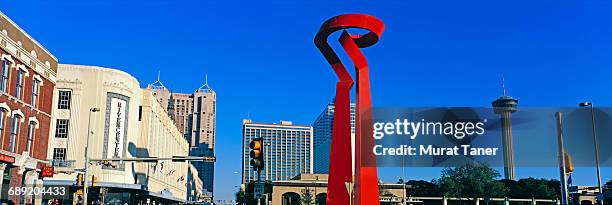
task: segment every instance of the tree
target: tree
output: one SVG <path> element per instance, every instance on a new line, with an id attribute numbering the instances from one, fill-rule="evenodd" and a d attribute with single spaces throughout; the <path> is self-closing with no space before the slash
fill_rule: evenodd
<path id="1" fill-rule="evenodd" d="M 434 183 L 422 180 L 411 180 L 407 182 L 406 183 L 406 184 L 409 189 L 408 195 L 412 196 L 425 197 L 442 196 L 444 194 L 441 194 Z"/>
<path id="2" fill-rule="evenodd" d="M 235 193 L 235 199 L 237 203 L 238 204 L 240 205 L 245 204 L 245 192 L 241 190 L 239 190 L 239 191 Z"/>
<path id="3" fill-rule="evenodd" d="M 468 164 L 458 167 L 445 169 L 442 171 L 441 178 L 434 181 L 440 191 L 445 195 L 451 197 L 467 197 L 471 198 L 482 197 L 500 197 L 504 196 L 507 190 L 504 186 L 504 184 L 496 180 L 500 176 L 499 172 L 481 164 Z"/>
<path id="4" fill-rule="evenodd" d="M 555 199 L 559 198 L 560 194 L 560 181 L 552 179 L 551 180 L 545 179 L 525 178 L 518 181 L 508 180 L 499 180 L 505 185 L 508 190 L 507 196 L 513 198 L 530 198 L 551 199 Z"/>
<path id="5" fill-rule="evenodd" d="M 302 205 L 311 205 L 315 203 L 315 197 L 311 191 L 310 189 L 306 188 L 301 191 L 301 196 L 300 201 Z"/>

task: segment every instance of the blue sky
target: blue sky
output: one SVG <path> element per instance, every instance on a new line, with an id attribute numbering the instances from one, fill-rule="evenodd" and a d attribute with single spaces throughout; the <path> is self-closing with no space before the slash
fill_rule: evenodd
<path id="1" fill-rule="evenodd" d="M 240 181 L 240 173 L 241 119 L 250 116 L 254 121 L 267 122 L 290 120 L 298 124 L 310 124 L 334 95 L 335 76 L 313 43 L 313 38 L 321 23 L 328 18 L 343 13 L 365 13 L 377 16 L 386 23 L 387 28 L 379 44 L 363 50 L 370 63 L 373 102 L 375 106 L 487 106 L 501 94 L 500 76 L 505 75 L 508 93 L 520 99 L 520 106 L 575 106 L 577 102 L 590 99 L 600 106 L 612 105 L 610 76 L 612 72 L 612 28 L 610 24 L 612 5 L 605 1 L 559 1 L 553 0 L 531 1 L 376 1 L 334 2 L 318 0 L 293 2 L 281 1 L 117 1 L 7 1 L 0 3 L 0 9 L 50 50 L 63 63 L 106 66 L 126 71 L 140 80 L 142 86 L 154 81 L 159 70 L 165 85 L 178 92 L 191 92 L 202 84 L 206 72 L 211 86 L 218 93 L 216 194 L 218 199 L 230 199 Z M 517 169 L 518 176 L 557 177 L 556 169 Z M 429 180 L 439 175 L 438 169 L 406 169 L 409 177 Z M 575 183 L 595 184 L 592 174 L 575 177 Z M 398 169 L 385 169 L 384 180 L 397 180 Z M 576 172 L 591 173 L 592 168 L 580 168 Z M 604 173 L 607 182 L 612 176 L 608 168 Z"/>

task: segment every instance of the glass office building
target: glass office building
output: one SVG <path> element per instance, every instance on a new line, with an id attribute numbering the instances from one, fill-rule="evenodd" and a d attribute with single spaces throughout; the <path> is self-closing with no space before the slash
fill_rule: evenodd
<path id="1" fill-rule="evenodd" d="M 243 120 L 243 152 L 242 175 L 242 181 L 244 184 L 257 179 L 257 174 L 250 164 L 250 149 L 249 144 L 252 139 L 262 137 L 264 144 L 264 164 L 265 168 L 261 173 L 261 179 L 275 181 L 284 180 L 288 180 L 300 174 L 313 174 L 313 128 L 309 126 L 294 125 L 288 121 L 283 121 L 279 124 L 274 124 L 254 123 L 249 120 Z"/>
<path id="2" fill-rule="evenodd" d="M 313 123 L 314 133 L 314 151 L 315 155 L 314 160 L 314 173 L 319 174 L 327 174 L 329 171 L 329 162 L 331 143 L 333 121 L 334 117 L 334 113 L 335 107 L 332 100 L 332 102 L 328 104 L 322 112 Z M 351 117 L 351 136 L 354 141 L 355 127 L 355 104 L 351 102 L 351 109 L 350 113 Z"/>

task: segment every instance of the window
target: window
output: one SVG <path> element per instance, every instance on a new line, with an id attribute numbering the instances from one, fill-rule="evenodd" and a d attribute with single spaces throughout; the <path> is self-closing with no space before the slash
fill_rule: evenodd
<path id="1" fill-rule="evenodd" d="M 32 94 L 31 103 L 33 107 L 37 108 L 38 106 L 38 98 L 40 87 L 40 83 L 41 81 L 37 79 L 34 79 L 32 82 Z"/>
<path id="2" fill-rule="evenodd" d="M 29 124 L 28 131 L 27 144 L 26 151 L 28 154 L 29 156 L 31 149 L 32 145 L 35 135 L 35 131 L 36 123 L 34 122 L 30 122 Z"/>
<path id="3" fill-rule="evenodd" d="M 54 148 L 53 153 L 53 160 L 63 161 L 66 160 L 66 148 Z"/>
<path id="4" fill-rule="evenodd" d="M 0 138 L 4 132 L 3 133 L 4 129 L 5 119 L 6 112 L 8 112 L 7 110 L 0 108 Z"/>
<path id="5" fill-rule="evenodd" d="M 56 130 L 55 137 L 58 138 L 67 138 L 68 136 L 69 120 L 65 119 L 57 119 L 56 124 Z"/>
<path id="6" fill-rule="evenodd" d="M 21 93 L 24 85 L 24 71 L 20 69 L 17 69 L 17 79 L 15 92 L 15 96 L 17 99 L 21 99 Z"/>
<path id="7" fill-rule="evenodd" d="M 14 152 L 15 152 L 16 144 L 16 140 L 18 136 L 19 129 L 19 125 L 21 118 L 19 115 L 14 115 L 12 121 L 12 129 L 10 137 L 9 147 L 9 151 Z"/>
<path id="8" fill-rule="evenodd" d="M 59 91 L 58 100 L 58 109 L 70 109 L 71 95 L 71 91 L 65 90 L 61 90 Z"/>
<path id="9" fill-rule="evenodd" d="M 1 64 L 0 89 L 3 92 L 7 92 L 8 88 L 8 75 L 10 68 L 10 62 L 5 58 L 3 58 Z"/>

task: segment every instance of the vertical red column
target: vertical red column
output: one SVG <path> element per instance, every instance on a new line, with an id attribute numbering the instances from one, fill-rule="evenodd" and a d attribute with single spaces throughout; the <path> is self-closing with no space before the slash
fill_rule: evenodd
<path id="1" fill-rule="evenodd" d="M 377 174 L 376 159 L 374 155 L 371 151 L 373 146 L 371 112 L 372 107 L 370 91 L 369 71 L 367 62 L 364 56 L 360 51 L 354 39 L 358 38 L 358 36 L 353 36 L 344 31 L 340 37 L 340 41 L 343 47 L 353 62 L 356 70 L 357 85 L 356 108 L 356 118 L 355 157 L 356 161 L 355 168 L 355 205 L 366 204 L 379 204 L 378 178 Z"/>
<path id="2" fill-rule="evenodd" d="M 344 183 L 354 181 L 354 205 L 371 205 L 380 204 L 376 160 L 374 154 L 370 151 L 373 146 L 371 112 L 372 105 L 371 101 L 368 64 L 359 48 L 369 47 L 377 42 L 384 29 L 384 24 L 378 19 L 372 16 L 360 14 L 347 14 L 334 17 L 324 23 L 315 38 L 315 42 L 340 79 L 336 87 L 334 122 L 332 130 L 332 144 L 331 148 L 327 203 L 331 205 L 344 205 L 349 204 L 350 197 Z M 355 65 L 357 84 L 356 128 L 355 145 L 355 177 L 352 181 L 350 134 L 350 89 L 353 83 L 349 74 L 327 42 L 328 36 L 333 32 L 348 28 L 358 28 L 368 30 L 369 33 L 362 35 L 351 35 L 345 29 L 339 40 L 345 50 Z"/>

